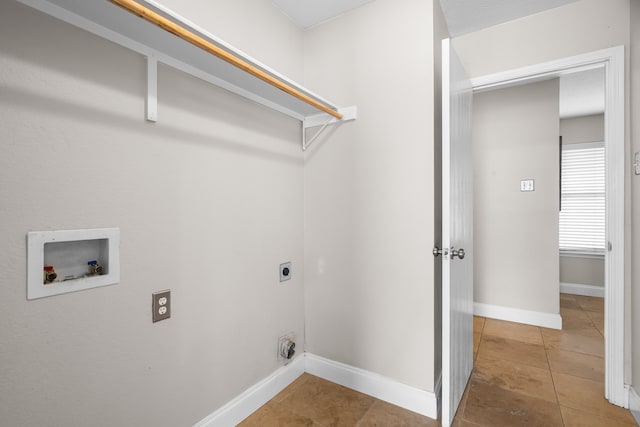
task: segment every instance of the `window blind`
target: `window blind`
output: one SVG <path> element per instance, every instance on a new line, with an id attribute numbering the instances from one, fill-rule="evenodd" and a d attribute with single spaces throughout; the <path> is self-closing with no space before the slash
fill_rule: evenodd
<path id="1" fill-rule="evenodd" d="M 604 253 L 605 241 L 605 155 L 603 143 L 590 143 L 588 144 L 572 144 L 564 145 L 562 149 L 561 177 L 561 206 L 559 226 L 560 232 L 560 252 L 589 253 L 597 254 Z"/>

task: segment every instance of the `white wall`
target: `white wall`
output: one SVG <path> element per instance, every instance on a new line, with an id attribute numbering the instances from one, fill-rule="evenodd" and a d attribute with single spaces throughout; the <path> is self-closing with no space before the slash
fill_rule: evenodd
<path id="1" fill-rule="evenodd" d="M 632 272 L 633 284 L 631 297 L 632 311 L 632 347 L 633 351 L 632 362 L 632 368 L 633 376 L 632 383 L 636 391 L 640 391 L 640 176 L 632 175 L 632 204 L 633 232 Z M 631 67 L 632 71 L 631 82 L 631 128 L 633 145 L 631 151 L 633 153 L 640 151 L 640 1 L 631 1 L 631 11 L 630 15 L 631 27 Z M 633 163 L 633 159 L 629 163 Z"/>
<path id="2" fill-rule="evenodd" d="M 277 369 L 276 340 L 281 333 L 292 330 L 303 340 L 303 159 L 299 146 L 299 122 L 163 66 L 159 76 L 159 123 L 144 122 L 145 61 L 141 56 L 13 2 L 1 2 L 0 7 L 0 254 L 0 325 L 0 424 L 15 426 L 122 426 L 127 425 L 190 426 Z M 118 226 L 121 230 L 121 284 L 31 301 L 26 301 L 26 232 L 33 230 L 67 229 Z M 271 27 L 284 25 L 279 12 L 266 0 L 260 14 L 247 16 L 252 37 L 271 40 L 256 57 L 272 49 L 300 64 L 300 32 L 297 39 Z M 151 292 L 172 289 L 172 319 L 155 324 L 151 322 Z M 293 261 L 294 278 L 282 286 L 278 280 L 278 263 Z"/>
<path id="3" fill-rule="evenodd" d="M 567 5 L 475 32 L 456 37 L 454 44 L 469 75 L 473 77 L 485 75 L 565 57 L 628 43 L 629 37 L 629 0 L 581 0 Z"/>
<path id="4" fill-rule="evenodd" d="M 397 1 L 377 0 L 305 33 L 305 83 L 339 104 L 358 106 L 358 120 L 334 129 L 308 150 L 305 159 L 305 270 L 307 351 L 374 372 L 424 390 L 435 391 L 435 370 L 434 267 L 431 251 L 434 240 L 434 78 L 433 2 L 419 0 Z"/>
<path id="5" fill-rule="evenodd" d="M 302 31 L 274 6 L 273 1 L 255 0 L 231 1 L 227 0 L 159 0 L 160 3 L 237 48 L 280 73 L 298 82 L 302 82 L 303 74 L 303 64 L 301 60 L 303 45 Z"/>
<path id="6" fill-rule="evenodd" d="M 559 170 L 558 141 L 559 130 L 558 79 L 475 94 L 473 109 L 474 211 L 474 302 L 554 314 L 559 313 L 559 251 L 558 246 Z M 535 192 L 520 192 L 521 179 L 535 179 Z"/>

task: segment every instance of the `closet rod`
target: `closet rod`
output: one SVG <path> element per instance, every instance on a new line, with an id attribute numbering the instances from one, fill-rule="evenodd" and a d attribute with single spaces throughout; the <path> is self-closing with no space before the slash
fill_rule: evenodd
<path id="1" fill-rule="evenodd" d="M 230 53 L 210 42 L 148 8 L 139 4 L 133 0 L 109 0 L 134 14 L 135 14 L 149 22 L 158 26 L 167 31 L 233 65 L 277 88 L 306 103 L 338 119 L 342 119 L 343 115 L 301 92 L 295 88 L 277 79 L 244 60 Z"/>

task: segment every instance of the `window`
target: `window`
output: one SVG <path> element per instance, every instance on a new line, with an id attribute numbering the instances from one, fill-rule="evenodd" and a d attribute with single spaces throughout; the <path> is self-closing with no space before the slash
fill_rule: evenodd
<path id="1" fill-rule="evenodd" d="M 568 144 L 562 146 L 561 169 L 560 249 L 561 253 L 592 254 L 604 254 L 605 240 L 605 156 L 603 143 L 589 143 L 587 144 Z"/>

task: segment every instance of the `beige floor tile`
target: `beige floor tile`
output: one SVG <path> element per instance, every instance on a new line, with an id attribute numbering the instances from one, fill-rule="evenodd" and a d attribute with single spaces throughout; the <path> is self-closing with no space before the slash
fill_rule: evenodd
<path id="1" fill-rule="evenodd" d="M 545 368 L 539 368 L 525 365 L 516 362 L 503 360 L 489 359 L 479 356 L 475 363 L 473 376 L 477 379 L 504 389 L 549 401 L 557 404 L 556 395 L 550 371 Z"/>
<path id="2" fill-rule="evenodd" d="M 589 317 L 596 328 L 600 333 L 603 337 L 604 335 L 604 313 L 600 312 L 593 312 L 585 311 L 585 312 Z"/>
<path id="3" fill-rule="evenodd" d="M 601 427 L 605 426 L 610 427 L 628 427 L 637 426 L 637 423 L 629 423 L 595 415 L 583 411 L 561 406 L 561 410 L 565 427 Z"/>
<path id="4" fill-rule="evenodd" d="M 279 393 L 272 399 L 275 402 L 281 402 L 289 396 L 297 391 L 301 387 L 303 387 L 305 383 L 309 380 L 313 378 L 313 376 L 304 372 L 300 377 L 299 377 L 292 383 Z"/>
<path id="5" fill-rule="evenodd" d="M 589 336 L 594 336 L 596 337 L 601 335 L 599 331 L 596 328 L 593 322 L 587 313 L 587 312 L 581 309 L 573 309 L 561 308 L 560 313 L 562 317 L 562 331 L 573 334 Z"/>
<path id="6" fill-rule="evenodd" d="M 581 307 L 577 301 L 574 295 L 564 294 L 560 294 L 560 307 L 562 308 L 581 309 Z"/>
<path id="7" fill-rule="evenodd" d="M 621 423 L 628 423 L 635 422 L 629 410 L 610 404 L 604 397 L 604 383 L 594 381 L 569 375 L 556 373 L 552 373 L 557 394 L 560 405 Z"/>
<path id="8" fill-rule="evenodd" d="M 302 386 L 283 400 L 280 405 L 299 415 L 309 418 L 323 425 L 336 427 L 343 426 L 354 426 L 364 415 L 373 403 L 375 399 L 371 397 L 327 381 L 311 375 Z"/>
<path id="9" fill-rule="evenodd" d="M 553 349 L 547 350 L 547 354 L 551 371 L 575 376 L 601 382 L 604 382 L 605 367 L 604 358 L 573 352 L 562 350 Z"/>
<path id="10" fill-rule="evenodd" d="M 548 369 L 548 364 L 544 346 L 540 345 L 531 344 L 523 342 L 489 335 L 483 335 L 480 344 L 478 352 L 478 358 L 482 357 L 487 359 L 508 360 L 535 367 Z"/>
<path id="11" fill-rule="evenodd" d="M 549 427 L 562 426 L 562 419 L 559 406 L 548 401 L 502 389 L 495 385 L 472 379 L 463 419 L 467 421 L 485 426 L 499 427 L 530 426 Z"/>
<path id="12" fill-rule="evenodd" d="M 599 357 L 604 357 L 604 340 L 602 336 L 589 336 L 570 333 L 546 328 L 542 328 L 542 334 L 546 349 L 557 349 L 581 353 Z"/>
<path id="13" fill-rule="evenodd" d="M 272 427 L 295 426 L 323 427 L 311 419 L 307 417 L 299 415 L 275 402 L 271 401 L 262 407 L 238 425 L 238 427 Z"/>
<path id="14" fill-rule="evenodd" d="M 486 319 L 483 331 L 483 335 L 489 335 L 523 342 L 533 344 L 542 345 L 543 342 L 539 327 L 492 319 Z"/>
<path id="15" fill-rule="evenodd" d="M 594 312 L 600 312 L 604 313 L 604 298 L 585 296 L 576 295 L 575 298 L 576 300 L 583 310 Z"/>
<path id="16" fill-rule="evenodd" d="M 474 324 L 473 329 L 475 334 L 476 333 L 482 333 L 485 322 L 485 318 L 484 317 L 474 316 L 473 320 Z"/>
<path id="17" fill-rule="evenodd" d="M 473 423 L 464 419 L 459 418 L 461 419 L 455 418 L 452 424 L 452 427 L 483 427 L 479 424 Z"/>
<path id="18" fill-rule="evenodd" d="M 374 402 L 366 413 L 356 425 L 358 427 L 386 426 L 409 427 L 440 427 L 440 422 L 382 401 L 378 400 Z"/>

